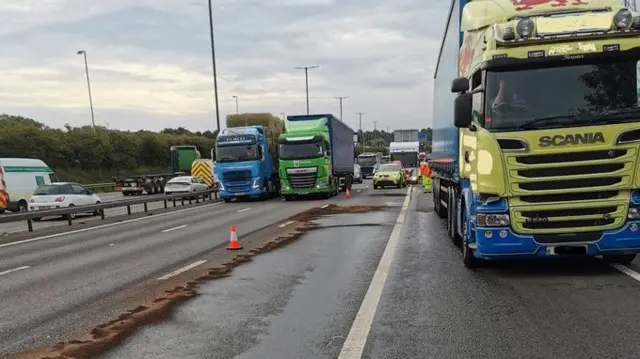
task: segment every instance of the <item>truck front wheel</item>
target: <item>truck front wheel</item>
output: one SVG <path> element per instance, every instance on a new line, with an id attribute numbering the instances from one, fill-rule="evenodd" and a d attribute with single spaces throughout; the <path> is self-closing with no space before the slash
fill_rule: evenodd
<path id="1" fill-rule="evenodd" d="M 467 216 L 463 201 L 462 205 L 461 216 L 461 222 L 462 241 L 461 241 L 463 260 L 464 265 L 469 269 L 477 268 L 480 264 L 481 260 L 475 257 L 471 248 L 469 248 L 469 232 L 467 222 Z"/>

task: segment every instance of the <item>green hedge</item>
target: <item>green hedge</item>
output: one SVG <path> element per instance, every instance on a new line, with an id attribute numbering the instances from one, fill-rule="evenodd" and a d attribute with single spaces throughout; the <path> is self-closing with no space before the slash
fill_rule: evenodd
<path id="1" fill-rule="evenodd" d="M 215 133 L 209 131 L 202 133 L 193 133 L 183 128 L 173 129 L 166 129 L 160 132 L 142 131 L 133 132 L 107 129 L 99 126 L 94 131 L 90 126 L 80 127 L 65 126 L 65 129 L 55 129 L 31 119 L 18 116 L 0 115 L 0 158 L 7 157 L 36 158 L 43 160 L 54 170 L 63 181 L 75 181 L 84 183 L 99 182 L 109 182 L 112 176 L 118 174 L 161 172 L 170 170 L 170 146 L 175 145 L 196 145 L 203 156 L 208 158 L 211 149 L 215 142 Z"/>

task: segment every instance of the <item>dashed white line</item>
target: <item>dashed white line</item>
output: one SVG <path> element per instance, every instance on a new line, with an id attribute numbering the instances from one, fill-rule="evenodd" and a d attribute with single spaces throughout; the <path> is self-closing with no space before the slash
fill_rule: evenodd
<path id="1" fill-rule="evenodd" d="M 358 193 L 362 191 L 361 190 L 357 190 Z"/>
<path id="2" fill-rule="evenodd" d="M 357 359 L 361 358 L 372 324 L 390 267 L 392 263 L 393 256 L 400 238 L 408 208 L 410 203 L 412 190 L 408 189 L 403 205 L 378 266 L 365 296 L 347 337 L 344 343 L 338 359 Z"/>
<path id="3" fill-rule="evenodd" d="M 290 221 L 283 223 L 278 226 L 280 228 L 281 228 L 285 227 L 294 223 L 294 221 Z"/>
<path id="4" fill-rule="evenodd" d="M 1 272 L 0 271 L 0 276 L 15 272 L 26 269 L 30 268 L 30 266 L 23 266 L 19 267 L 8 270 Z"/>
<path id="5" fill-rule="evenodd" d="M 179 269 L 166 275 L 159 278 L 157 279 L 160 280 L 165 280 L 175 276 L 189 270 L 201 265 L 207 262 L 206 260 L 201 260 L 196 262 L 195 262 Z"/>
<path id="6" fill-rule="evenodd" d="M 623 273 L 636 280 L 636 281 L 640 281 L 640 273 L 637 272 L 624 265 L 620 264 L 610 264 L 612 267 Z"/>
<path id="7" fill-rule="evenodd" d="M 186 225 L 183 225 L 167 229 L 166 229 L 160 232 L 165 233 L 181 229 L 187 227 L 188 225 L 184 224 Z"/>
<path id="8" fill-rule="evenodd" d="M 61 233 L 28 239 L 19 241 L 0 244 L 0 248 L 12 246 L 27 243 L 73 234 L 75 234 L 105 228 L 131 223 L 139 221 L 146 220 L 173 214 L 197 210 L 222 204 L 224 202 L 218 202 L 216 203 L 194 207 L 181 210 L 177 210 L 158 214 L 154 214 L 153 216 L 147 216 L 108 224 Z"/>
<path id="9" fill-rule="evenodd" d="M 329 207 L 329 204 L 326 204 L 320 207 L 321 208 L 323 209 Z"/>
<path id="10" fill-rule="evenodd" d="M 251 207 L 247 208 L 246 208 L 238 210 L 237 212 L 240 213 L 248 211 L 252 209 Z"/>

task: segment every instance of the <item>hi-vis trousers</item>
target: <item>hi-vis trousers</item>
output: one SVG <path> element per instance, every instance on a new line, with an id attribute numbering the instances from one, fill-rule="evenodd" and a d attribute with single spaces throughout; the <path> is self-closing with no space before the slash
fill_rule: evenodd
<path id="1" fill-rule="evenodd" d="M 424 188 L 424 192 L 427 193 L 432 191 L 432 182 L 431 178 L 427 176 L 423 176 L 422 180 Z"/>

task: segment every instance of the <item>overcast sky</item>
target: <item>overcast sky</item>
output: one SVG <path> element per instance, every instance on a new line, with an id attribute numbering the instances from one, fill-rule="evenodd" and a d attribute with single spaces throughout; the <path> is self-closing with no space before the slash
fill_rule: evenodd
<path id="1" fill-rule="evenodd" d="M 114 128 L 137 130 L 184 126 L 192 130 L 215 130 L 215 118 L 207 7 L 207 0 L 0 0 L 0 112 L 31 117 L 52 127 L 90 124 L 90 116 L 83 58 L 75 53 L 79 50 L 87 50 L 95 111 L 96 123 Z M 433 72 L 448 9 L 449 0 L 214 0 L 214 13 L 221 123 L 227 113 L 235 113 L 234 95 L 238 95 L 240 112 L 263 112 L 297 114 L 306 112 L 304 73 L 294 66 L 321 65 L 309 73 L 311 113 L 339 113 L 338 96 L 350 96 L 344 103 L 344 120 L 355 129 L 358 125 L 356 112 L 363 111 L 363 128 L 372 129 L 376 120 L 379 128 L 420 128 L 431 126 Z"/>

